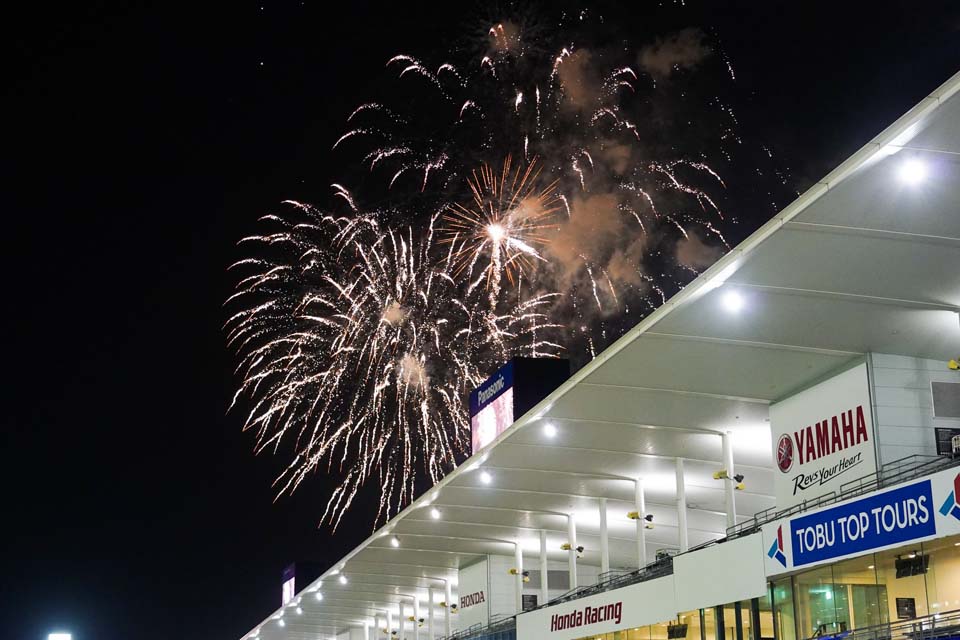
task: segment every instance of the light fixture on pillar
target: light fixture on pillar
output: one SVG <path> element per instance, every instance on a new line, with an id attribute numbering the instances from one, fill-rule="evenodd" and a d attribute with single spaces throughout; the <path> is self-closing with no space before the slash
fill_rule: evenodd
<path id="1" fill-rule="evenodd" d="M 578 545 L 575 549 L 578 558 L 582 557 L 582 553 L 584 552 L 584 546 Z M 560 548 L 565 551 L 570 551 L 571 547 L 570 543 L 563 543 Z"/>
<path id="2" fill-rule="evenodd" d="M 713 473 L 713 478 L 716 480 L 727 480 L 736 483 L 733 488 L 740 490 L 746 489 L 743 481 L 745 476 L 742 474 L 736 474 L 732 477 L 728 475 L 728 471 L 726 469 L 722 469 Z"/>
<path id="3" fill-rule="evenodd" d="M 522 582 L 526 583 L 530 581 L 529 575 L 529 571 L 525 570 L 519 571 L 515 568 L 509 568 L 509 574 L 515 576 L 520 575 L 522 578 Z"/>
<path id="4" fill-rule="evenodd" d="M 632 520 L 641 520 L 641 519 L 645 521 L 644 528 L 649 529 L 654 529 L 653 520 L 653 514 L 646 514 L 641 517 L 639 511 L 632 511 L 627 513 L 627 517 Z"/>

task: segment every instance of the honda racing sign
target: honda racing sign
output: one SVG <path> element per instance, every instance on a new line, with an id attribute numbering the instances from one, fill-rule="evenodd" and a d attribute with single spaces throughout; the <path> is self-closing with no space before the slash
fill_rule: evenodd
<path id="1" fill-rule="evenodd" d="M 847 481 L 876 472 L 873 423 L 866 366 L 862 364 L 771 406 L 770 417 L 776 467 L 775 478 L 775 491 L 778 509 L 783 509 L 836 490 Z"/>

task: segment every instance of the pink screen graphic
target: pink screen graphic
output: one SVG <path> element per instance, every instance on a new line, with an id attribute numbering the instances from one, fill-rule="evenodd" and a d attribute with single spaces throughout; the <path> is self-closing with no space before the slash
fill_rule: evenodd
<path id="1" fill-rule="evenodd" d="M 472 437 L 472 453 L 475 453 L 490 443 L 513 423 L 514 419 L 513 412 L 513 388 L 510 388 L 472 417 L 471 423 Z"/>

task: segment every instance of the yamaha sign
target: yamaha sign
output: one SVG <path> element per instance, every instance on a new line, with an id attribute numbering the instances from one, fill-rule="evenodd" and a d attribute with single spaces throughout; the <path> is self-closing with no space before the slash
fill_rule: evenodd
<path id="1" fill-rule="evenodd" d="M 876 472 L 873 425 L 866 365 L 861 364 L 771 406 L 770 416 L 776 466 L 775 487 L 778 508 L 783 509 L 837 490 L 843 483 Z"/>

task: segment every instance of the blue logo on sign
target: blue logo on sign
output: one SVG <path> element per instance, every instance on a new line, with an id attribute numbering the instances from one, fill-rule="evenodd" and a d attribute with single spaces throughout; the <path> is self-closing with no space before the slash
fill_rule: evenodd
<path id="1" fill-rule="evenodd" d="M 960 505 L 957 504 L 956 496 L 960 495 L 960 474 L 957 474 L 954 479 L 954 490 L 950 492 L 947 498 L 939 510 L 940 514 L 944 516 L 949 515 L 960 521 Z"/>
<path id="2" fill-rule="evenodd" d="M 786 557 L 784 553 L 784 549 L 782 535 L 782 525 L 779 525 L 777 531 L 777 536 L 770 548 L 767 555 L 771 558 L 776 559 L 779 563 L 785 567 L 787 566 Z"/>
<path id="3" fill-rule="evenodd" d="M 793 561 L 795 567 L 934 535 L 936 531 L 931 481 L 925 480 L 792 520 L 790 524 Z"/>

